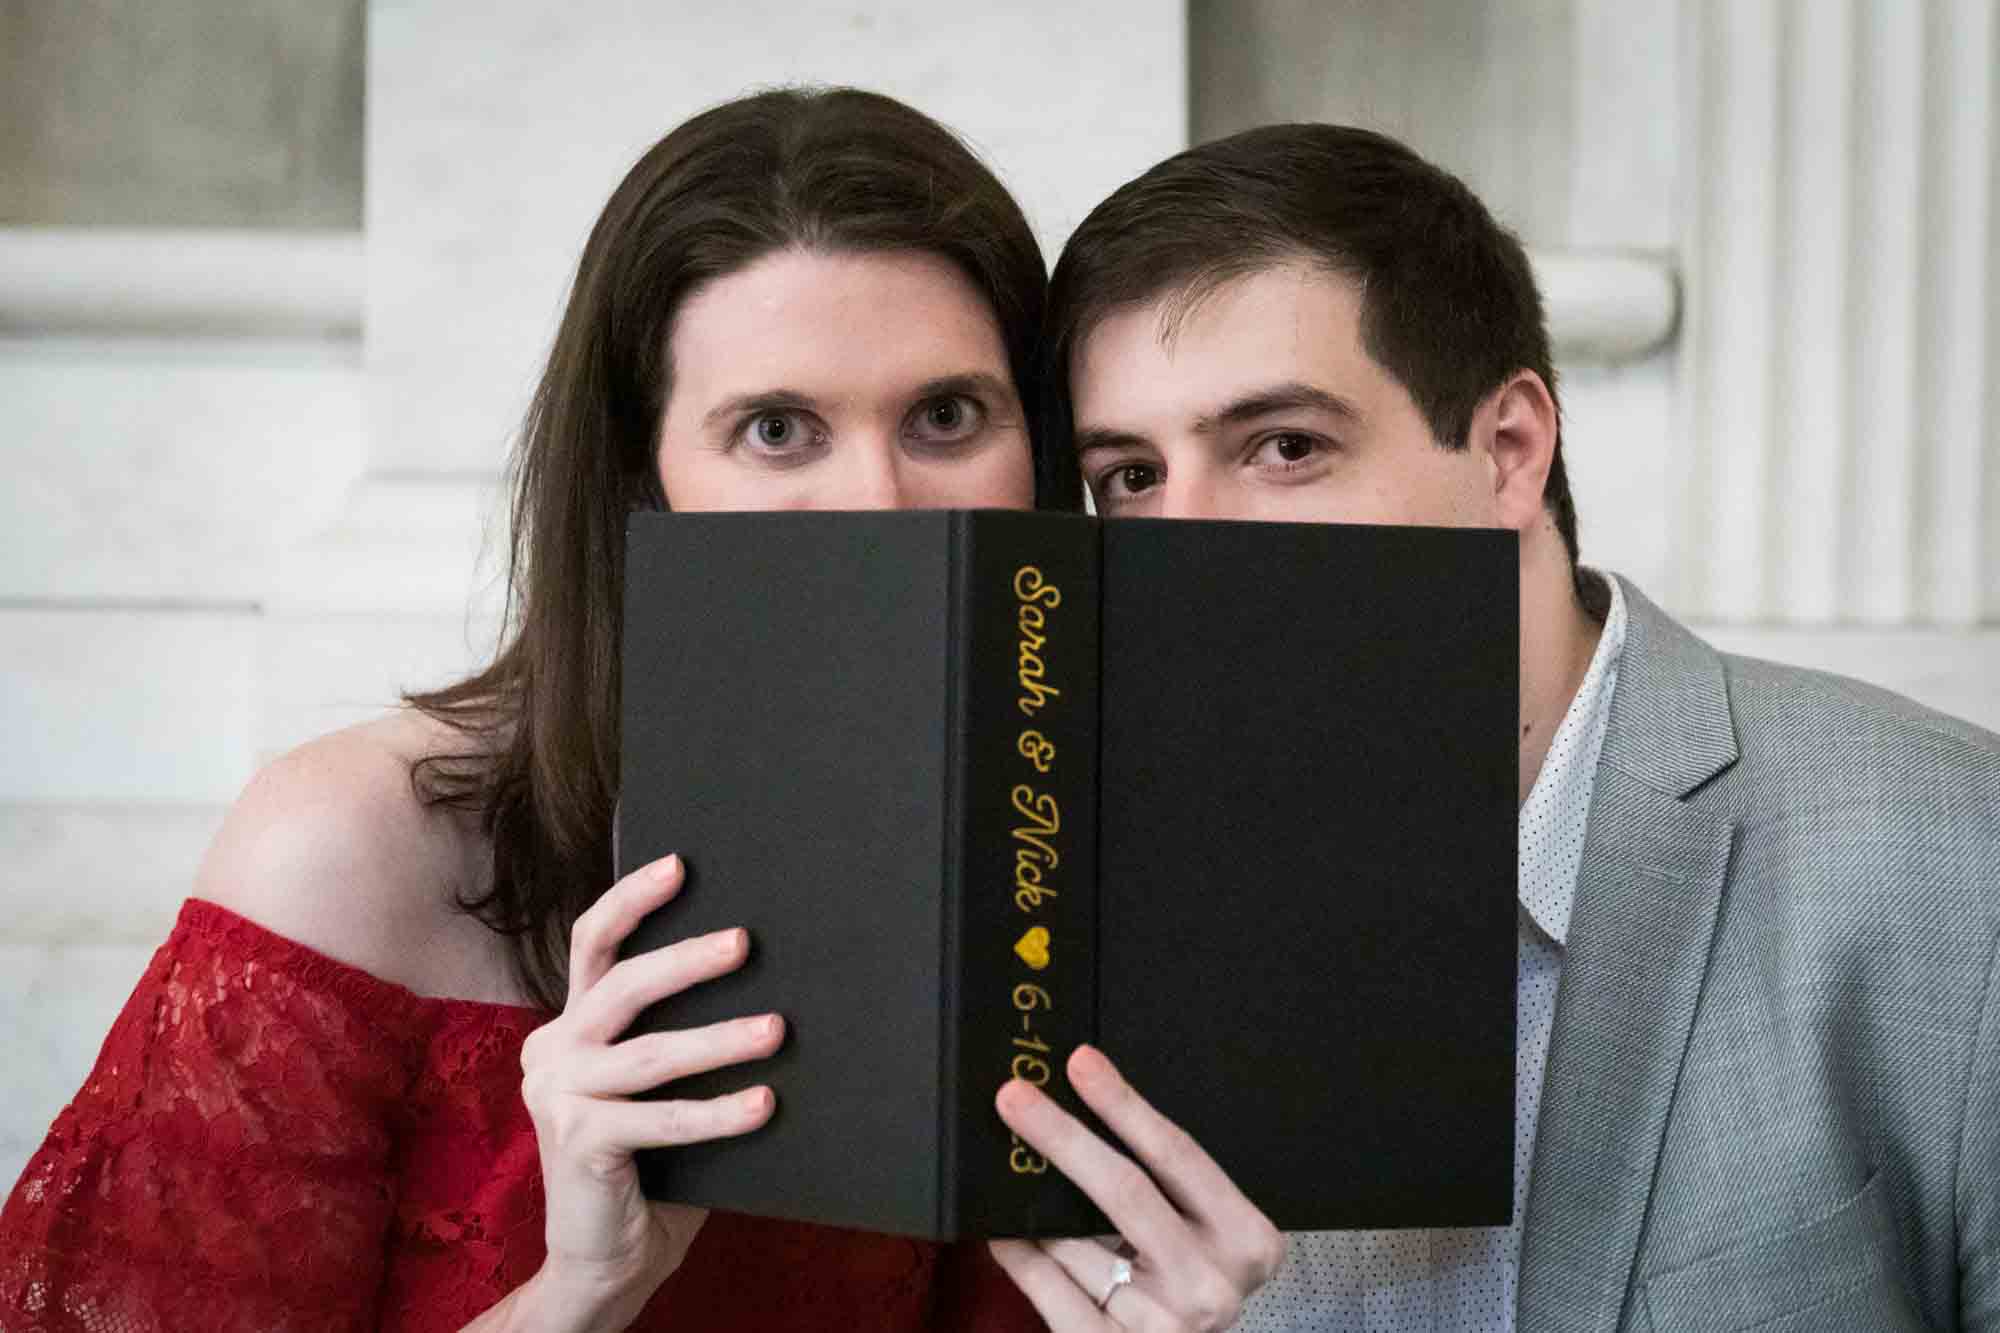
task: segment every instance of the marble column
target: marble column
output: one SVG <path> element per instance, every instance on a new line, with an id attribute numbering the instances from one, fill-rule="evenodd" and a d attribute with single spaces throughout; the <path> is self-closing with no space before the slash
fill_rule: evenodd
<path id="1" fill-rule="evenodd" d="M 1994 115 L 1995 9 L 1989 0 L 1691 0 L 1687 6 L 1690 215 L 1684 241 L 1688 310 L 1683 406 L 1688 435 L 1677 539 L 1691 556 L 1678 598 L 1688 611 L 1732 622 L 1974 625 L 1999 611 L 2000 431 L 1991 390 L 1997 232 L 1992 204 L 2000 160 Z"/>

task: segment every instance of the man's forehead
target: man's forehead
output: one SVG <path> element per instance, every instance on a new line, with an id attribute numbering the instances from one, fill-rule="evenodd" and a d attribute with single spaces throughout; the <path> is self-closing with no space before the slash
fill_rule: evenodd
<path id="1" fill-rule="evenodd" d="M 1077 341 L 1071 357 L 1072 398 L 1080 416 L 1094 409 L 1129 410 L 1137 393 L 1150 402 L 1216 393 L 1257 380 L 1339 377 L 1370 365 L 1358 341 L 1362 291 L 1355 281 L 1319 266 L 1285 262 L 1198 287 L 1180 287 L 1106 313 Z"/>

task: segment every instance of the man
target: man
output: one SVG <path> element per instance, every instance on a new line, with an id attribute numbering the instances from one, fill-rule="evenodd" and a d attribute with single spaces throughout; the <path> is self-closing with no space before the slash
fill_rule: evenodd
<path id="1" fill-rule="evenodd" d="M 1293 1236 L 1285 1268 L 1246 1309 L 1242 1329 L 1797 1330 L 2000 1330 L 2000 739 L 1860 683 L 1718 654 L 1622 581 L 1581 569 L 1541 302 L 1521 248 L 1462 185 L 1390 140 L 1358 130 L 1299 124 L 1259 129 L 1173 157 L 1111 196 L 1072 236 L 1053 278 L 1050 350 L 1056 429 L 1069 423 L 1102 514 L 1503 526 L 1518 532 L 1521 597 L 1519 1013 L 1515 1225 L 1482 1230 Z"/>

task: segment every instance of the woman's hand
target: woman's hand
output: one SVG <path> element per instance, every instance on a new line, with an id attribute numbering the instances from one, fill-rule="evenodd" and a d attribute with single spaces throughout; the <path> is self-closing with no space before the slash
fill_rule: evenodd
<path id="1" fill-rule="evenodd" d="M 762 1084 L 704 1101 L 632 1100 L 630 1096 L 699 1072 L 771 1055 L 784 1040 L 784 1021 L 775 1013 L 617 1040 L 646 1005 L 738 968 L 748 955 L 748 936 L 742 929 L 716 932 L 618 962 L 616 949 L 646 915 L 674 896 L 685 878 L 678 856 L 670 856 L 630 873 L 578 919 L 572 932 L 567 1001 L 563 1013 L 528 1036 L 522 1051 L 523 1095 L 537 1134 L 547 1203 L 547 1260 L 522 1295 L 550 1328 L 624 1328 L 683 1259 L 707 1215 L 704 1209 L 648 1201 L 641 1192 L 633 1151 L 739 1135 L 765 1124 L 775 1107 L 774 1093 Z"/>
<path id="2" fill-rule="evenodd" d="M 1096 1202 L 1135 1253 L 1129 1260 L 1094 1240 L 994 1241 L 993 1254 L 1054 1330 L 1219 1330 L 1235 1322 L 1245 1299 L 1273 1275 L 1286 1253 L 1283 1237 L 1191 1137 L 1145 1102 L 1101 1052 L 1083 1045 L 1068 1060 L 1068 1076 L 1086 1104 L 1138 1155 L 1137 1163 L 1111 1147 L 1037 1089 L 1017 1079 L 1002 1087 L 995 1102 L 1004 1121 Z"/>

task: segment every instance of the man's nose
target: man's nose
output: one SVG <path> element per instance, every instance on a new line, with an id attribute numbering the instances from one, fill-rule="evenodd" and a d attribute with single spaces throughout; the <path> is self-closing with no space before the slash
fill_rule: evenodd
<path id="1" fill-rule="evenodd" d="M 1191 475 L 1187 473 L 1171 474 L 1161 483 L 1162 495 L 1158 512 L 1161 517 L 1172 518 L 1211 519 L 1229 516 L 1223 489 L 1214 478 L 1198 471 Z"/>

